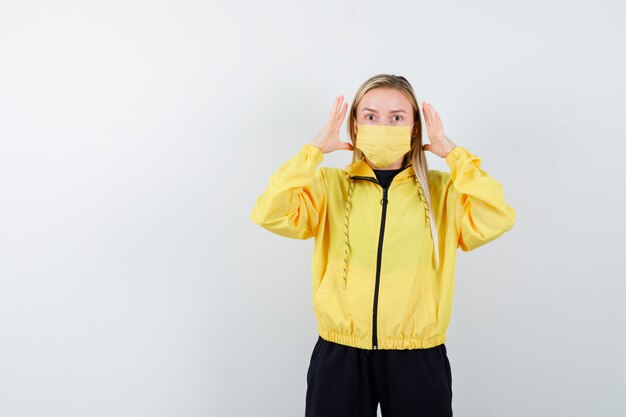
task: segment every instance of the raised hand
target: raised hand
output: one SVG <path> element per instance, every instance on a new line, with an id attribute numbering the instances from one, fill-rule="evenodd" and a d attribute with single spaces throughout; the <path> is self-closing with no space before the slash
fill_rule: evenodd
<path id="1" fill-rule="evenodd" d="M 343 103 L 343 96 L 341 95 L 335 98 L 329 117 L 325 126 L 315 137 L 310 143 L 320 148 L 324 154 L 337 150 L 353 150 L 352 144 L 348 142 L 343 142 L 339 140 L 339 132 L 348 107 L 348 103 Z"/>
<path id="2" fill-rule="evenodd" d="M 444 134 L 443 129 L 442 122 L 438 112 L 436 112 L 431 104 L 424 101 L 422 103 L 422 109 L 424 116 L 428 137 L 431 143 L 422 145 L 423 150 L 430 151 L 443 158 L 445 158 L 449 152 L 457 146 Z"/>

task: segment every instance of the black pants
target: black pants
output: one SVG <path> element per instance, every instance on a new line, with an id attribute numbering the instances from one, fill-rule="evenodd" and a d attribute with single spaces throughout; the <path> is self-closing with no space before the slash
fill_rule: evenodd
<path id="1" fill-rule="evenodd" d="M 450 365 L 445 344 L 425 349 L 390 350 L 370 350 L 351 347 L 326 340 L 319 335 L 311 356 L 307 377 L 305 417 L 376 417 L 379 402 L 383 417 L 452 417 L 452 382 Z"/>

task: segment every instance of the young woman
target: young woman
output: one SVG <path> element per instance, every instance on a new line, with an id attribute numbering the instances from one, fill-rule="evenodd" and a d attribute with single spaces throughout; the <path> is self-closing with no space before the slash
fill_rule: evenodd
<path id="1" fill-rule="evenodd" d="M 294 156 L 273 173 L 265 190 L 257 200 L 250 217 L 257 224 L 276 234 L 295 239 L 315 238 L 312 266 L 312 300 L 319 335 L 311 356 L 307 377 L 306 417 L 376 417 L 378 404 L 385 417 L 423 416 L 452 416 L 452 377 L 445 344 L 453 297 L 456 248 L 468 251 L 486 244 L 512 228 L 517 213 L 505 201 L 501 184 L 481 169 L 481 158 L 456 144 L 444 134 L 440 116 L 428 102 L 421 103 L 430 144 L 422 144 L 421 117 L 413 88 L 403 76 L 380 74 L 367 80 L 357 91 L 350 110 L 347 127 L 351 143 L 339 141 L 339 132 L 348 107 L 341 96 L 335 98 L 326 126 Z M 338 150 L 352 150 L 352 162 L 343 169 L 319 166 L 325 154 Z M 425 150 L 445 159 L 451 173 L 428 169 Z"/>

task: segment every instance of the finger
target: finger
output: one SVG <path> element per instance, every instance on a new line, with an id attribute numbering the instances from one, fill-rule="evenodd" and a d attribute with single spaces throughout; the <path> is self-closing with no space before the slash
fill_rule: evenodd
<path id="1" fill-rule="evenodd" d="M 343 118 L 343 114 L 345 114 L 345 108 L 347 105 L 347 103 L 343 103 L 345 104 L 340 109 L 336 111 L 335 116 L 331 121 L 329 121 L 330 125 L 332 129 L 337 131 L 340 129 L 342 120 Z"/>
<path id="2" fill-rule="evenodd" d="M 329 117 L 329 121 L 330 120 L 334 119 L 337 106 L 339 102 L 339 97 L 337 96 L 334 100 Z"/>
<path id="3" fill-rule="evenodd" d="M 335 114 L 335 120 L 336 122 L 340 122 L 341 120 L 341 114 L 343 110 L 343 104 L 347 104 L 348 103 L 343 103 L 343 97 L 344 96 L 340 95 L 337 107 L 337 110 Z"/>
<path id="4" fill-rule="evenodd" d="M 423 109 L 424 118 L 428 129 L 430 129 L 430 118 L 428 112 L 428 108 L 427 104 L 424 104 Z"/>
<path id="5" fill-rule="evenodd" d="M 441 118 L 438 112 L 435 112 L 436 120 L 437 118 L 437 123 L 439 128 L 442 129 L 442 123 Z"/>
<path id="6" fill-rule="evenodd" d="M 429 118 L 431 124 L 435 129 L 439 130 L 441 126 L 441 120 L 437 111 L 436 112 L 434 108 L 429 102 L 428 106 Z"/>
<path id="7" fill-rule="evenodd" d="M 338 122 L 340 125 L 343 121 L 348 108 L 348 104 L 346 101 L 343 105 L 343 106 L 338 118 Z"/>
<path id="8" fill-rule="evenodd" d="M 336 97 L 332 108 L 328 119 L 326 123 L 326 128 L 329 128 L 334 129 L 337 110 L 337 106 L 339 101 L 339 97 Z"/>
<path id="9" fill-rule="evenodd" d="M 431 128 L 436 129 L 437 127 L 437 123 L 434 110 L 432 106 L 429 103 L 428 110 L 428 117 Z"/>
<path id="10" fill-rule="evenodd" d="M 432 117 L 432 123 L 435 130 L 439 131 L 441 127 L 440 119 L 438 118 L 438 114 L 437 112 L 433 112 Z"/>

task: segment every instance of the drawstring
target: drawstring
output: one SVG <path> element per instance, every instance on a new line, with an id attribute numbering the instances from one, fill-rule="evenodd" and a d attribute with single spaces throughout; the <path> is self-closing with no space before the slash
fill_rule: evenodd
<path id="1" fill-rule="evenodd" d="M 428 204 L 425 197 L 420 183 L 416 175 L 415 179 L 418 189 L 418 193 L 421 200 L 423 204 L 425 211 L 425 222 L 426 220 L 425 226 L 427 229 L 430 225 L 430 212 Z"/>
<path id="2" fill-rule="evenodd" d="M 350 178 L 350 185 L 347 199 L 346 203 L 344 227 L 344 252 L 343 275 L 343 289 L 346 290 L 347 288 L 347 264 L 349 249 L 349 244 L 348 225 L 349 215 L 351 207 L 351 197 L 354 185 L 355 180 Z"/>
<path id="3" fill-rule="evenodd" d="M 438 249 L 438 239 L 436 227 L 435 223 L 431 223 L 429 205 L 425 198 L 423 190 L 417 176 L 415 178 L 418 188 L 418 192 L 423 204 L 425 212 L 426 222 L 425 227 L 430 228 L 430 232 L 433 243 L 434 248 L 433 252 L 435 261 L 435 268 L 439 270 L 440 263 Z"/>

